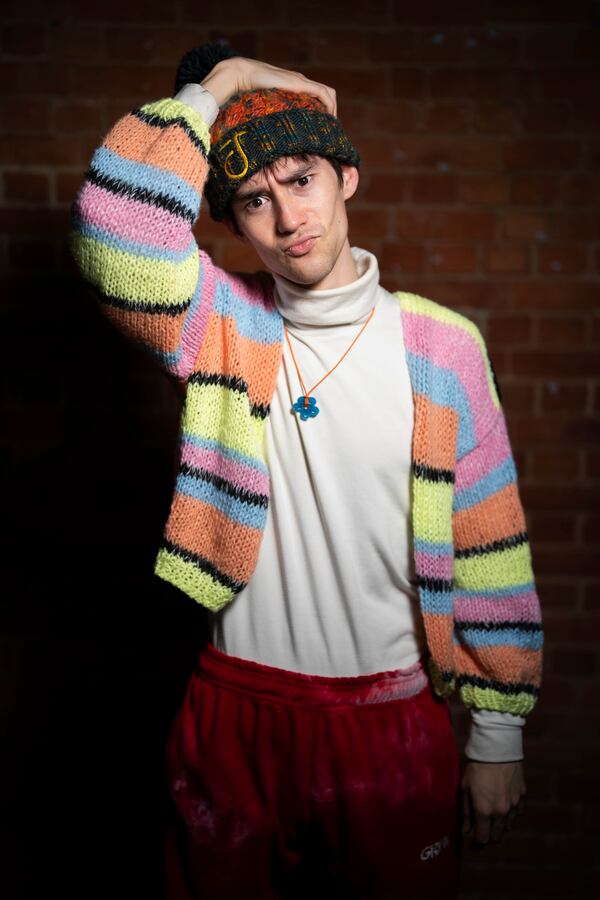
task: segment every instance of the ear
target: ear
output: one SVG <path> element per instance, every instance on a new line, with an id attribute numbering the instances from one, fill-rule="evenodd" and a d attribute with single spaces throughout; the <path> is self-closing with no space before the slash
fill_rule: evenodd
<path id="1" fill-rule="evenodd" d="M 342 164 L 342 169 L 344 181 L 343 192 L 344 200 L 350 199 L 356 191 L 359 183 L 359 175 L 357 167 L 346 164 Z"/>
<path id="2" fill-rule="evenodd" d="M 229 216 L 226 216 L 224 220 L 223 220 L 229 230 L 233 235 L 236 238 L 244 243 L 248 243 L 247 237 L 238 230 L 237 225 L 233 222 Z"/>

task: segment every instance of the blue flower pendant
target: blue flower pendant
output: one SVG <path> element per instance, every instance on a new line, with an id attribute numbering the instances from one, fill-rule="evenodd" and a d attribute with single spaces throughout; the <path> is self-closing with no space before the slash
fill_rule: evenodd
<path id="1" fill-rule="evenodd" d="M 304 421 L 311 417 L 315 417 L 319 412 L 319 408 L 317 407 L 315 397 L 308 397 L 308 406 L 305 406 L 305 398 L 302 394 L 293 405 L 292 410 L 300 414 L 300 418 Z"/>

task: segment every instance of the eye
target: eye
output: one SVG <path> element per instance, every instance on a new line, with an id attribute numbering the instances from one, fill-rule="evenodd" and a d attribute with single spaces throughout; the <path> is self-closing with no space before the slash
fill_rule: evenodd
<path id="1" fill-rule="evenodd" d="M 305 181 L 305 182 L 313 176 L 311 175 L 304 175 L 297 179 L 297 183 L 302 187 L 306 185 L 304 184 L 300 184 L 300 182 Z"/>
<path id="2" fill-rule="evenodd" d="M 262 201 L 262 198 L 258 197 L 252 199 L 246 204 L 246 208 L 249 209 L 257 209 L 261 207 L 259 206 L 252 206 L 259 201 Z"/>

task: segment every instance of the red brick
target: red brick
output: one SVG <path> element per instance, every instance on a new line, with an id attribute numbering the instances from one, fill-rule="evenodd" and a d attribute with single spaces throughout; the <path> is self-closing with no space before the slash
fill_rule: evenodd
<path id="1" fill-rule="evenodd" d="M 466 105 L 459 102 L 441 102 L 426 105 L 422 104 L 419 108 L 420 118 L 419 129 L 429 133 L 433 132 L 444 133 L 463 133 L 467 130 L 468 110 Z"/>
<path id="2" fill-rule="evenodd" d="M 39 25 L 29 22 L 25 24 L 7 24 L 2 27 L 0 37 L 3 54 L 22 56 L 38 56 L 44 54 L 46 49 L 46 30 Z"/>
<path id="3" fill-rule="evenodd" d="M 520 126 L 519 118 L 514 104 L 503 102 L 499 102 L 494 104 L 484 103 L 479 104 L 476 108 L 473 115 L 473 127 L 475 131 L 485 133 L 499 133 L 505 135 L 517 134 Z"/>
<path id="4" fill-rule="evenodd" d="M 101 7 L 83 6 L 77 10 L 77 18 L 86 21 L 103 23 L 115 21 L 137 23 L 141 21 L 156 23 L 166 23 L 173 22 L 179 13 L 179 8 L 171 7 L 158 0 L 127 0 L 127 4 L 119 0 L 105 0 Z M 202 6 L 208 5 L 208 0 Z M 270 0 L 265 0 L 266 4 Z"/>
<path id="5" fill-rule="evenodd" d="M 597 92 L 594 77 L 590 77 L 591 73 L 587 67 L 570 65 L 569 67 L 558 68 L 541 68 L 537 74 L 537 83 L 541 97 L 564 98 L 568 100 L 576 96 L 579 100 L 586 99 L 593 100 L 597 99 Z"/>
<path id="6" fill-rule="evenodd" d="M 499 246 L 493 247 L 486 251 L 484 259 L 486 270 L 495 274 L 525 274 L 529 272 L 531 268 L 531 254 L 529 248 Z"/>
<path id="7" fill-rule="evenodd" d="M 571 120 L 571 130 L 576 132 L 593 133 L 597 132 L 600 128 L 600 104 L 597 98 L 578 101 L 577 98 L 573 98 L 570 104 L 571 110 L 570 122 Z"/>
<path id="8" fill-rule="evenodd" d="M 579 478 L 581 467 L 579 461 L 579 455 L 577 450 L 570 450 L 562 446 L 558 448 L 538 448 L 532 451 L 532 470 L 537 478 L 541 479 L 559 477 L 571 480 Z"/>
<path id="9" fill-rule="evenodd" d="M 554 483 L 551 492 L 546 484 L 527 484 L 522 486 L 521 495 L 525 508 L 533 510 L 566 510 L 573 511 L 596 510 L 600 504 L 600 485 L 592 484 L 574 484 L 564 485 L 560 483 Z M 510 425 L 514 428 L 514 419 Z"/>
<path id="10" fill-rule="evenodd" d="M 433 63 L 437 66 L 441 63 L 463 63 L 467 61 L 470 66 L 479 62 L 501 64 L 516 62 L 519 51 L 519 42 L 515 35 L 506 32 L 502 33 L 492 28 L 483 30 L 479 28 L 473 33 L 473 20 L 463 29 L 456 28 L 442 31 L 438 28 L 433 29 L 429 28 L 417 31 L 417 57 L 421 63 Z M 439 22 L 436 16 L 435 21 Z"/>
<path id="11" fill-rule="evenodd" d="M 588 325 L 588 319 L 581 316 L 565 316 L 561 315 L 547 316 L 541 315 L 537 320 L 537 338 L 540 344 L 546 347 L 554 345 L 563 347 L 567 344 L 579 348 L 587 343 Z"/>
<path id="12" fill-rule="evenodd" d="M 0 78 L 4 84 L 10 84 L 12 94 L 20 96 L 28 93 L 45 96 L 52 95 L 64 96 L 70 89 L 70 69 L 68 64 L 61 62 L 47 62 L 35 59 L 26 61 L 0 63 Z"/>
<path id="13" fill-rule="evenodd" d="M 397 142 L 389 137 L 380 137 L 374 138 L 363 135 L 357 143 L 357 148 L 361 157 L 361 166 L 360 171 L 365 172 L 369 172 L 379 169 L 395 169 L 397 165 Z M 396 172 L 392 172 L 384 177 L 392 177 Z"/>
<path id="14" fill-rule="evenodd" d="M 600 179 L 595 175 L 579 172 L 571 172 L 560 180 L 558 198 L 563 202 L 565 206 L 579 206 L 600 205 Z"/>
<path id="15" fill-rule="evenodd" d="M 533 172 L 524 176 L 514 172 L 510 178 L 510 204 L 532 206 L 543 206 L 554 205 L 559 197 L 560 187 L 560 181 L 554 176 L 537 174 Z"/>
<path id="16" fill-rule="evenodd" d="M 587 443 L 596 443 L 600 442 L 600 422 L 596 416 L 586 416 L 570 420 L 566 425 L 564 433 L 566 438 L 570 438 L 572 442 Z"/>
<path id="17" fill-rule="evenodd" d="M 517 139 L 511 141 L 503 147 L 503 163 L 509 169 L 558 169 L 575 168 L 580 164 L 582 150 L 580 141 L 568 139 L 544 139 Z"/>
<path id="18" fill-rule="evenodd" d="M 478 269 L 476 249 L 472 246 L 468 245 L 455 245 L 444 244 L 440 245 L 432 245 L 427 256 L 427 260 L 432 271 L 437 272 L 474 272 Z"/>
<path id="19" fill-rule="evenodd" d="M 495 216 L 487 212 L 475 210 L 442 210 L 433 212 L 429 210 L 421 210 L 417 208 L 412 210 L 408 209 L 396 210 L 396 232 L 399 237 L 405 237 L 416 240 L 443 239 L 457 239 L 483 241 L 492 239 L 494 234 L 494 226 Z M 485 291 L 494 290 L 490 285 L 486 285 Z"/>
<path id="20" fill-rule="evenodd" d="M 172 96 L 174 77 L 175 73 L 172 66 L 122 64 L 114 63 L 103 65 L 89 65 L 73 68 L 68 88 L 72 96 L 82 97 L 87 100 L 99 97 L 119 97 L 121 104 L 129 108 L 134 97 L 136 103 Z"/>
<path id="21" fill-rule="evenodd" d="M 487 334 L 488 346 L 492 347 L 495 343 L 522 344 L 527 344 L 531 342 L 532 328 L 532 322 L 530 317 L 516 314 L 510 315 L 492 314 L 488 319 L 488 325 Z"/>
<path id="22" fill-rule="evenodd" d="M 394 98 L 421 99 L 425 97 L 426 93 L 426 85 L 425 72 L 419 69 L 405 67 L 407 68 L 394 68 L 391 72 L 391 94 Z"/>
<path id="23" fill-rule="evenodd" d="M 502 175 L 476 176 L 460 174 L 460 182 L 459 199 L 467 204 L 502 205 L 508 203 L 510 193 L 509 180 Z"/>
<path id="24" fill-rule="evenodd" d="M 563 412 L 578 413 L 582 414 L 586 410 L 588 395 L 588 389 L 586 383 L 576 383 L 562 382 L 552 380 L 541 385 L 541 408 L 543 413 Z"/>
<path id="25" fill-rule="evenodd" d="M 592 210 L 582 210 L 573 212 L 557 212 L 553 214 L 548 233 L 548 239 L 556 241 L 598 241 L 600 234 L 600 212 Z"/>
<path id="26" fill-rule="evenodd" d="M 49 187 L 48 176 L 44 174 L 23 171 L 19 172 L 6 171 L 4 175 L 4 196 L 6 200 L 40 204 L 46 204 L 49 199 Z"/>
<path id="27" fill-rule="evenodd" d="M 568 29 L 543 29 L 539 28 L 530 33 L 526 31 L 522 34 L 521 42 L 523 58 L 531 62 L 547 62 L 554 63 L 562 59 L 566 62 L 570 62 L 572 57 L 574 41 L 572 31 Z"/>
<path id="28" fill-rule="evenodd" d="M 587 254 L 584 247 L 552 244 L 547 244 L 538 248 L 538 271 L 545 275 L 578 275 L 587 270 Z"/>
<path id="29" fill-rule="evenodd" d="M 502 405 L 509 419 L 513 413 L 533 413 L 535 394 L 533 384 L 522 381 L 512 381 L 504 380 L 502 386 Z M 494 350 L 494 359 L 496 352 L 495 347 Z M 487 345 L 490 346 L 489 340 Z"/>
<path id="30" fill-rule="evenodd" d="M 375 104 L 367 104 L 365 111 L 365 121 L 364 126 L 368 133 L 381 131 L 389 135 L 414 130 L 417 120 L 416 109 L 412 103 L 398 101 L 388 102 L 383 99 Z M 351 126 L 354 132 L 354 121 Z M 351 120 L 347 119 L 349 125 Z"/>
<path id="31" fill-rule="evenodd" d="M 600 555 L 590 554 L 588 550 L 581 550 L 568 546 L 558 546 L 546 549 L 536 544 L 535 556 L 536 562 L 536 568 L 548 575 L 552 574 L 559 575 L 570 575 L 574 577 L 585 575 L 597 575 L 600 571 Z"/>
<path id="32" fill-rule="evenodd" d="M 435 99 L 452 97 L 469 98 L 486 102 L 493 100 L 503 101 L 507 97 L 527 97 L 531 94 L 532 77 L 531 73 L 519 68 L 462 68 L 438 68 L 431 72 L 431 96 Z"/>
<path id="33" fill-rule="evenodd" d="M 515 240 L 526 240 L 539 239 L 539 236 L 546 234 L 548 221 L 548 217 L 542 214 L 528 213 L 509 212 L 499 217 L 502 230 L 502 236 L 508 239 Z"/>
<path id="34" fill-rule="evenodd" d="M 552 651 L 551 659 L 552 663 L 551 669 L 554 674 L 576 676 L 588 676 L 596 674 L 597 670 L 597 654 L 590 650 L 583 651 L 579 649 L 557 649 Z"/>
<path id="35" fill-rule="evenodd" d="M 13 134 L 28 133 L 33 134 L 46 133 L 50 126 L 50 108 L 47 100 L 28 98 L 26 104 L 22 98 L 12 97 L 2 97 L 0 101 L 0 132 Z"/>
<path id="36" fill-rule="evenodd" d="M 382 63 L 417 62 L 422 65 L 425 61 L 421 55 L 422 43 L 420 39 L 421 35 L 411 29 L 399 28 L 401 29 L 389 29 L 373 32 L 369 30 L 366 34 L 368 45 L 368 58 L 374 63 L 378 64 Z"/>
<path id="37" fill-rule="evenodd" d="M 520 308 L 535 308 L 543 310 L 556 309 L 562 309 L 570 311 L 579 310 L 596 309 L 598 305 L 598 285 L 594 282 L 579 282 L 573 281 L 562 284 L 545 281 L 531 280 L 523 283 L 515 282 L 510 288 L 510 297 L 511 305 Z"/>
<path id="38" fill-rule="evenodd" d="M 410 181 L 409 176 L 399 175 L 381 175 L 373 174 L 368 180 L 367 186 L 360 189 L 360 199 L 367 202 L 386 203 L 402 202 L 407 198 Z"/>
<path id="39" fill-rule="evenodd" d="M 380 268 L 390 273 L 414 272 L 423 271 L 425 264 L 424 258 L 425 252 L 422 245 L 405 243 L 389 244 L 384 243 L 379 257 Z"/>
<path id="40" fill-rule="evenodd" d="M 559 417 L 537 417 L 517 415 L 513 415 L 509 424 L 509 435 L 516 446 L 526 446 L 530 447 L 549 442 L 553 443 L 564 438 L 563 433 L 567 416 Z"/>
<path id="41" fill-rule="evenodd" d="M 5 165 L 59 165 L 84 166 L 89 162 L 90 154 L 88 146 L 83 139 L 70 136 L 54 135 L 56 136 L 41 136 L 32 141 L 23 137 L 0 136 L 0 156 L 3 160 Z"/>
<path id="42" fill-rule="evenodd" d="M 267 60 L 270 64 L 290 69 L 298 69 L 311 61 L 311 45 L 314 40 L 314 36 L 310 32 L 302 30 L 278 29 L 264 32 L 262 36 L 262 58 Z M 331 41 L 332 45 L 336 43 Z"/>
<path id="43" fill-rule="evenodd" d="M 585 608 L 595 612 L 600 612 L 600 581 L 586 581 L 583 587 L 583 603 Z"/>
<path id="44" fill-rule="evenodd" d="M 551 378 L 563 375 L 569 377 L 592 376 L 592 377 L 600 375 L 600 355 L 595 352 L 580 349 L 577 353 L 555 350 L 531 350 L 525 351 L 515 350 L 512 356 L 513 371 L 518 374 L 529 374 Z"/>
<path id="45" fill-rule="evenodd" d="M 58 172 L 55 177 L 55 191 L 57 204 L 71 204 L 82 182 L 82 173 L 74 173 Z"/>
<path id="46" fill-rule="evenodd" d="M 529 526 L 528 531 L 532 542 L 571 542 L 575 540 L 576 534 L 576 517 L 572 515 L 560 514 L 554 515 L 546 513 L 538 515 L 529 512 L 527 517 Z M 548 473 L 538 472 L 534 469 L 536 476 L 542 478 Z M 567 478 L 572 473 L 567 473 Z"/>
<path id="47" fill-rule="evenodd" d="M 97 62 L 103 56 L 103 40 L 102 29 L 95 26 L 83 25 L 62 20 L 57 27 L 51 27 L 48 31 L 48 54 L 50 58 L 62 61 L 69 60 L 80 60 L 88 62 Z"/>
<path id="48" fill-rule="evenodd" d="M 413 176 L 411 180 L 410 197 L 413 202 L 420 204 L 438 204 L 451 203 L 456 200 L 457 192 L 457 181 L 454 176 L 446 175 L 423 175 L 421 176 Z"/>
<path id="49" fill-rule="evenodd" d="M 148 27 L 109 28 L 105 29 L 106 56 L 108 60 L 122 60 L 126 62 L 139 61 L 144 62 L 155 59 L 157 52 L 156 29 Z"/>
<path id="50" fill-rule="evenodd" d="M 350 241 L 352 245 L 357 237 L 361 239 L 376 236 L 383 240 L 389 237 L 391 233 L 391 211 L 387 209 L 370 209 L 351 203 L 347 207 L 347 211 L 349 223 Z"/>
<path id="51" fill-rule="evenodd" d="M 372 102 L 374 97 L 385 96 L 387 92 L 387 72 L 380 69 L 376 70 L 371 67 L 363 68 L 355 68 L 341 67 L 337 69 L 330 66 L 324 66 L 310 65 L 301 73 L 310 79 L 334 88 L 338 97 L 338 102 L 341 106 L 346 96 L 353 99 L 363 99 Z"/>
<path id="52" fill-rule="evenodd" d="M 585 543 L 596 543 L 600 544 L 600 515 L 587 514 L 583 517 L 582 534 L 582 538 Z"/>
<path id="53" fill-rule="evenodd" d="M 533 101 L 528 104 L 522 115 L 522 128 L 525 133 L 542 133 L 557 134 L 557 122 L 560 122 L 560 130 L 568 130 L 572 115 L 572 110 L 570 104 L 552 100 L 553 101 L 537 102 Z"/>
<path id="54" fill-rule="evenodd" d="M 54 127 L 57 132 L 64 133 L 90 132 L 96 135 L 98 144 L 101 142 L 104 122 L 103 108 L 100 104 L 92 102 L 67 102 L 57 103 L 54 108 Z"/>
<path id="55" fill-rule="evenodd" d="M 576 0 L 568 5 L 560 0 L 545 0 L 543 11 L 535 0 L 496 0 L 492 0 L 486 12 L 493 21 L 501 23 L 526 23 L 537 26 L 541 20 L 544 24 L 565 23 L 574 23 L 579 25 L 588 7 L 580 0 Z M 536 29 L 535 34 L 539 34 Z"/>
<path id="56" fill-rule="evenodd" d="M 565 609 L 574 610 L 577 605 L 577 598 L 578 594 L 576 585 L 573 584 L 572 580 L 559 579 L 536 572 L 536 583 L 541 606 L 543 611 L 548 610 L 560 610 Z"/>
<path id="57" fill-rule="evenodd" d="M 485 11 L 477 0 L 462 0 L 457 4 L 449 4 L 440 0 L 431 0 L 417 4 L 407 4 L 398 0 L 393 0 L 392 4 L 393 16 L 393 21 L 408 26 L 420 25 L 430 29 L 432 20 L 439 26 L 450 25 L 466 25 L 471 29 L 481 25 L 486 21 Z"/>

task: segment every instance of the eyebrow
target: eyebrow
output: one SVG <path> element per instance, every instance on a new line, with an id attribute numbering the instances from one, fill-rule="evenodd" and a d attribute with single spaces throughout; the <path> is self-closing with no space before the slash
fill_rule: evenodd
<path id="1" fill-rule="evenodd" d="M 246 192 L 241 189 L 236 192 L 233 198 L 233 203 L 240 203 L 263 195 L 269 191 L 267 187 L 262 189 L 256 189 Z M 291 175 L 281 180 L 281 183 L 287 184 L 296 180 L 308 172 L 308 170 L 314 167 L 315 161 L 309 163 L 305 163 L 297 168 Z"/>

